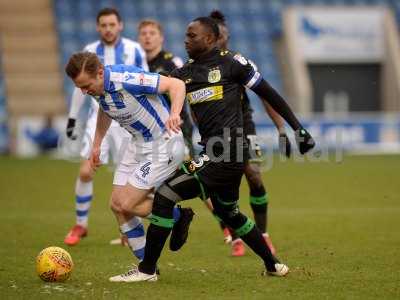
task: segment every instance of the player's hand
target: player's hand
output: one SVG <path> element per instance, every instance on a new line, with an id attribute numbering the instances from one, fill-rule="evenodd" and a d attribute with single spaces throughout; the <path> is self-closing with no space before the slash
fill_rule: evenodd
<path id="1" fill-rule="evenodd" d="M 291 154 L 291 144 L 289 139 L 286 133 L 281 133 L 279 136 L 279 150 L 281 154 L 287 156 L 285 157 L 290 158 Z"/>
<path id="2" fill-rule="evenodd" d="M 76 140 L 77 136 L 73 134 L 74 132 L 75 127 L 76 123 L 76 120 L 72 118 L 68 118 L 66 130 L 66 135 L 69 139 L 74 140 Z"/>
<path id="3" fill-rule="evenodd" d="M 169 133 L 173 132 L 177 133 L 180 131 L 180 127 L 181 123 L 182 122 L 179 114 L 171 114 L 167 121 L 166 122 L 166 127 Z"/>
<path id="4" fill-rule="evenodd" d="M 315 142 L 311 135 L 303 128 L 301 128 L 295 132 L 296 144 L 297 142 L 298 148 L 301 154 L 305 154 L 315 146 Z"/>
<path id="5" fill-rule="evenodd" d="M 100 156 L 100 147 L 93 147 L 92 152 L 89 159 L 90 165 L 93 170 L 96 171 L 99 166 L 101 165 Z"/>

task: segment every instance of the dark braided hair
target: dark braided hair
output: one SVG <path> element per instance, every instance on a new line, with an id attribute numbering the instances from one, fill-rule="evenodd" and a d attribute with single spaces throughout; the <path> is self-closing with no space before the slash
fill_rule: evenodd
<path id="1" fill-rule="evenodd" d="M 217 24 L 226 26 L 226 19 L 224 15 L 221 11 L 217 10 L 213 10 L 210 14 L 209 17 L 213 19 L 217 22 Z"/>
<path id="2" fill-rule="evenodd" d="M 215 37 L 217 40 L 219 37 L 220 33 L 219 29 L 218 24 L 213 18 L 209 17 L 199 17 L 195 19 L 194 18 L 193 22 L 199 22 L 203 25 L 207 27 L 208 29 Z"/>

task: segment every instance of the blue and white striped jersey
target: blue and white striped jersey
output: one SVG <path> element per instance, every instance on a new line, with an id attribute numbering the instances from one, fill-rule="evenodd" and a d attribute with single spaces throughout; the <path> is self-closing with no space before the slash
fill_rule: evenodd
<path id="1" fill-rule="evenodd" d="M 148 67 L 145 53 L 140 44 L 132 40 L 125 38 L 120 38 L 119 42 L 114 46 L 110 46 L 106 45 L 99 40 L 89 44 L 84 47 L 84 51 L 96 53 L 104 65 L 111 65 L 120 64 L 137 66 L 147 71 Z M 76 119 L 83 104 L 85 97 L 79 89 L 75 88 L 73 93 L 69 115 L 70 118 Z M 88 118 L 96 117 L 98 108 L 97 102 L 93 99 L 91 99 L 91 107 Z"/>
<path id="2" fill-rule="evenodd" d="M 160 78 L 160 74 L 147 72 L 140 68 L 134 66 L 122 65 L 105 66 L 104 77 L 104 85 L 105 95 L 96 97 L 102 110 L 111 118 L 116 121 L 129 132 L 138 140 L 148 142 L 158 138 L 166 131 L 165 123 L 169 116 L 169 107 L 163 96 L 158 94 L 158 87 Z"/>
<path id="3" fill-rule="evenodd" d="M 133 65 L 141 68 L 147 71 L 148 67 L 145 53 L 140 44 L 132 40 L 125 38 L 120 38 L 119 42 L 114 46 L 108 46 L 100 41 L 95 42 L 87 45 L 83 50 L 89 52 L 96 53 L 99 58 L 104 65 L 113 65 L 118 64 Z"/>

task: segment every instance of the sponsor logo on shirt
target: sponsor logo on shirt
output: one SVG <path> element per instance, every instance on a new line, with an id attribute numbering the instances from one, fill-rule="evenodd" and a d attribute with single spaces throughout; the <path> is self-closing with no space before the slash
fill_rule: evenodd
<path id="1" fill-rule="evenodd" d="M 135 80 L 135 76 L 133 74 L 129 73 L 124 73 L 124 80 L 127 81 Z"/>
<path id="2" fill-rule="evenodd" d="M 143 73 L 134 73 L 124 72 L 124 73 L 120 75 L 123 76 L 123 81 L 130 84 L 145 86 L 155 87 L 157 84 L 157 78 L 156 76 Z M 110 79 L 113 79 L 117 81 L 119 79 L 117 74 L 116 74 Z"/>
<path id="3" fill-rule="evenodd" d="M 126 122 L 130 123 L 133 118 L 133 115 L 131 113 L 127 112 L 126 113 L 120 114 L 120 113 L 114 117 L 116 121 L 117 120 L 120 123 L 125 124 Z"/>
<path id="4" fill-rule="evenodd" d="M 140 85 L 144 85 L 144 75 L 142 72 L 139 76 L 139 83 Z"/>
<path id="5" fill-rule="evenodd" d="M 193 92 L 187 93 L 187 99 L 189 103 L 191 105 L 203 102 L 210 101 L 221 100 L 223 97 L 223 86 L 219 85 L 217 86 L 213 86 L 204 88 Z"/>

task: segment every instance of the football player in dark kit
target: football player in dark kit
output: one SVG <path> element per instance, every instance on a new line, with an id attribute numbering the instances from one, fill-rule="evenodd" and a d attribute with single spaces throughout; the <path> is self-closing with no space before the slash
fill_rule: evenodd
<path id="1" fill-rule="evenodd" d="M 164 40 L 163 29 L 161 25 L 158 21 L 151 19 L 144 19 L 138 23 L 138 40 L 142 47 L 145 51 L 150 72 L 155 72 L 166 76 L 175 69 L 182 67 L 183 63 L 181 59 L 170 52 L 163 50 L 163 44 Z M 185 141 L 185 143 L 188 148 L 190 157 L 194 157 L 194 150 L 192 141 L 193 125 L 185 105 L 184 106 L 181 113 L 181 117 L 183 122 L 181 126 L 182 131 Z M 167 102 L 170 104 L 168 97 L 166 97 Z"/>
<path id="2" fill-rule="evenodd" d="M 243 120 L 243 126 L 244 136 L 247 140 L 249 148 L 249 158 L 245 163 L 244 173 L 249 186 L 250 193 L 249 198 L 250 205 L 253 212 L 254 218 L 256 225 L 263 235 L 272 253 L 275 255 L 276 251 L 273 245 L 269 234 L 267 230 L 268 222 L 268 203 L 269 197 L 262 180 L 259 164 L 262 160 L 261 148 L 258 143 L 258 139 L 254 122 L 252 116 L 253 110 L 250 104 L 250 100 L 244 88 L 242 98 Z M 266 110 L 279 132 L 279 141 L 280 151 L 289 158 L 291 151 L 291 145 L 285 131 L 284 121 L 266 101 L 262 101 Z M 219 38 L 217 43 L 219 48 L 224 50 L 228 49 L 229 33 L 225 20 L 225 16 L 217 10 L 212 12 L 209 16 L 217 22 L 220 32 Z M 232 256 L 241 256 L 245 254 L 245 248 L 241 239 L 236 236 L 234 232 L 228 229 L 222 221 L 219 222 L 224 233 L 227 244 L 231 238 L 232 242 Z M 255 69 L 257 72 L 257 67 L 249 60 Z M 240 56 L 239 52 L 234 54 Z"/>
<path id="3" fill-rule="evenodd" d="M 235 57 L 227 51 L 221 51 L 216 47 L 219 34 L 218 25 L 211 17 L 200 17 L 190 23 L 186 31 L 185 46 L 190 59 L 182 68 L 174 71 L 171 75 L 181 79 L 186 83 L 187 98 L 197 120 L 204 150 L 196 161 L 188 162 L 158 189 L 154 198 L 151 223 L 147 230 L 145 253 L 145 258 L 138 266 L 126 274 L 127 282 L 152 281 L 157 280 L 156 265 L 166 241 L 171 231 L 170 250 L 177 250 L 184 241 L 176 238 L 180 229 L 187 229 L 188 224 L 181 224 L 173 229 L 173 207 L 180 201 L 194 198 L 199 196 L 203 198 L 210 197 L 216 214 L 263 260 L 266 269 L 265 273 L 276 276 L 285 276 L 290 269 L 272 255 L 260 231 L 251 220 L 241 213 L 238 208 L 239 188 L 244 169 L 243 153 L 248 147 L 243 135 L 243 119 L 240 99 L 243 85 L 251 89 L 274 108 L 289 124 L 296 134 L 296 139 L 300 153 L 304 154 L 314 147 L 315 143 L 309 133 L 304 129 L 287 104 L 282 98 L 243 57 Z"/>

